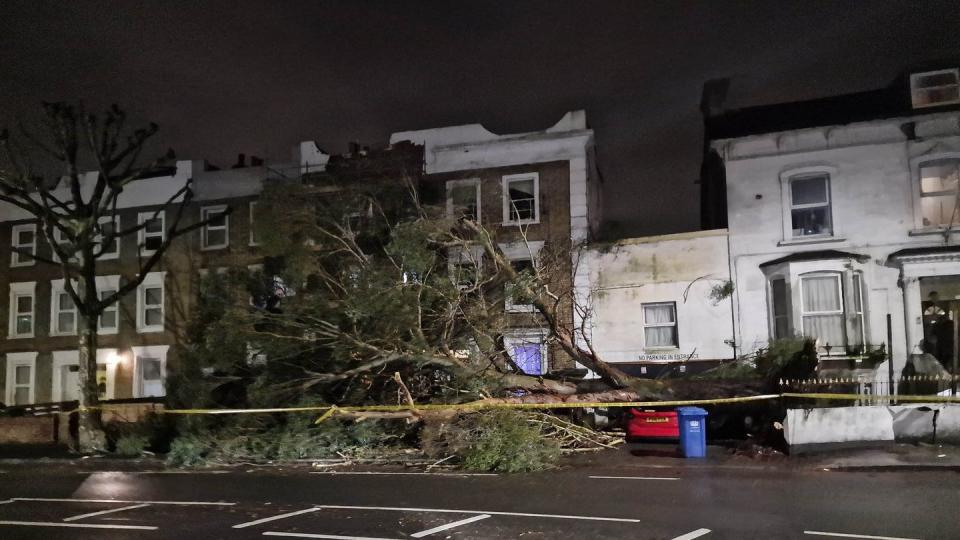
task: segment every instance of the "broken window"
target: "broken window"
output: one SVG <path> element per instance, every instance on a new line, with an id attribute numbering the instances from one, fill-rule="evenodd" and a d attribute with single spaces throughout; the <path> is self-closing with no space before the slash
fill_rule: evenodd
<path id="1" fill-rule="evenodd" d="M 535 223 L 539 222 L 539 176 L 534 174 L 506 176 L 503 178 L 504 194 L 504 222 L 512 224 Z"/>
<path id="2" fill-rule="evenodd" d="M 791 217 L 793 237 L 825 235 L 832 235 L 832 224 L 829 177 L 826 173 L 816 175 L 795 177 L 790 180 L 791 210 Z"/>
<path id="3" fill-rule="evenodd" d="M 644 324 L 645 348 L 674 348 L 678 347 L 676 308 L 675 302 L 661 302 L 659 303 L 646 303 L 642 305 Z"/>
<path id="4" fill-rule="evenodd" d="M 920 177 L 920 190 L 922 223 L 924 227 L 952 227 L 960 218 L 957 214 L 958 187 L 960 189 L 960 160 L 940 160 L 922 164 L 919 169 Z"/>

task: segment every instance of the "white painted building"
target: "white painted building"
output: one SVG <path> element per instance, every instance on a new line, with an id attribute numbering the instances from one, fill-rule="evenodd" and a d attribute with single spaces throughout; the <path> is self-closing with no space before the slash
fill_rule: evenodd
<path id="1" fill-rule="evenodd" d="M 734 357 L 731 346 L 733 334 L 730 297 L 724 292 L 729 282 L 727 230 L 721 229 L 622 240 L 614 243 L 594 245 L 583 255 L 589 269 L 591 320 L 591 344 L 601 358 L 637 375 L 655 375 L 666 365 L 681 364 L 683 372 L 693 365 L 692 370 L 714 365 L 716 361 Z"/>
<path id="2" fill-rule="evenodd" d="M 752 108 L 707 115 L 708 151 L 704 179 L 705 191 L 725 193 L 730 245 L 730 271 L 735 287 L 732 307 L 738 352 L 749 352 L 765 346 L 769 339 L 798 333 L 818 338 L 822 359 L 855 356 L 863 347 L 888 343 L 886 317 L 891 314 L 894 368 L 899 375 L 910 353 L 931 352 L 947 367 L 956 359 L 956 323 L 960 309 L 960 211 L 957 207 L 960 184 L 960 79 L 956 67 L 911 74 L 880 90 L 797 103 Z"/>

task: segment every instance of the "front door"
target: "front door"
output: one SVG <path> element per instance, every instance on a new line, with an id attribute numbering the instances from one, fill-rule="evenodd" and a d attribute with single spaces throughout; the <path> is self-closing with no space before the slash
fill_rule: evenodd
<path id="1" fill-rule="evenodd" d="M 60 401 L 74 401 L 79 399 L 79 366 L 75 364 L 61 366 L 60 382 L 61 386 L 60 391 Z"/>

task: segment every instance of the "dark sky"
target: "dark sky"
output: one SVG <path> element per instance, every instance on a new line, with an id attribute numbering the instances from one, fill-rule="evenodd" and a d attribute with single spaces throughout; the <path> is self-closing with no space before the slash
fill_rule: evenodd
<path id="1" fill-rule="evenodd" d="M 314 138 L 326 151 L 343 152 L 349 139 L 380 146 L 393 131 L 477 122 L 498 133 L 543 129 L 558 120 L 567 109 L 585 108 L 597 138 L 600 165 L 605 177 L 605 219 L 619 221 L 622 233 L 639 234 L 674 232 L 697 227 L 700 121 L 697 107 L 702 83 L 712 77 L 733 76 L 729 104 L 746 106 L 882 87 L 908 64 L 960 55 L 960 10 L 955 2 L 833 2 L 613 1 L 387 2 L 172 1 L 66 2 L 0 1 L 0 123 L 31 114 L 41 100 L 83 99 L 89 106 L 117 102 L 139 117 L 161 124 L 160 143 L 175 148 L 180 158 L 204 158 L 228 167 L 239 152 L 284 160 L 296 142 Z"/>

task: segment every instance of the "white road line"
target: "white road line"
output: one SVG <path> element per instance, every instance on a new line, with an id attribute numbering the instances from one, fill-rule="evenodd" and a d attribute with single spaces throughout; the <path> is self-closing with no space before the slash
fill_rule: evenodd
<path id="1" fill-rule="evenodd" d="M 919 540 L 919 539 L 896 537 L 865 535 L 842 533 L 836 533 L 817 531 L 804 531 L 804 534 L 811 535 L 825 536 L 849 538 L 853 538 L 873 540 Z"/>
<path id="2" fill-rule="evenodd" d="M 256 520 L 235 525 L 232 528 L 238 529 L 253 526 L 260 524 L 295 516 L 322 510 L 318 507 L 309 508 L 301 510 Z"/>
<path id="3" fill-rule="evenodd" d="M 533 513 L 503 512 L 484 510 L 480 511 L 452 509 L 418 508 L 392 507 L 360 506 L 330 505 L 318 505 L 322 508 L 353 510 L 369 510 L 413 512 L 448 513 L 481 514 L 528 517 L 600 521 L 639 523 L 642 520 L 636 519 L 602 517 L 575 515 L 565 515 Z"/>
<path id="4" fill-rule="evenodd" d="M 133 500 L 95 499 L 52 498 L 18 498 L 10 499 L 14 501 L 39 502 L 66 502 L 89 503 L 106 503 L 129 504 L 144 504 L 167 505 L 192 505 L 227 506 L 233 506 L 237 504 L 233 502 L 208 502 L 186 501 L 155 501 Z"/>
<path id="5" fill-rule="evenodd" d="M 494 473 L 441 473 L 419 472 L 387 472 L 365 471 L 314 471 L 309 474 L 328 475 L 396 475 L 419 476 L 447 476 L 460 477 L 483 476 L 499 476 Z"/>
<path id="6" fill-rule="evenodd" d="M 148 507 L 150 504 L 140 504 L 136 505 L 128 506 L 112 509 L 89 513 L 74 516 L 63 519 L 63 521 L 68 522 L 96 516 L 106 514 L 114 513 L 139 508 Z"/>
<path id="7" fill-rule="evenodd" d="M 657 480 L 676 481 L 681 479 L 677 477 L 637 477 L 615 476 L 589 476 L 589 478 L 594 479 L 611 479 L 634 480 Z"/>
<path id="8" fill-rule="evenodd" d="M 412 534 L 411 537 L 416 538 L 421 538 L 432 534 L 450 529 L 463 525 L 486 519 L 492 517 L 488 514 L 482 514 L 476 516 L 438 526 L 433 528 Z"/>
<path id="9" fill-rule="evenodd" d="M 290 537 L 335 540 L 401 540 L 399 539 L 379 538 L 351 536 L 331 535 L 304 533 L 280 532 L 267 531 L 262 534 L 268 536 Z"/>
<path id="10" fill-rule="evenodd" d="M 15 501 L 12 499 L 7 499 L 9 500 L 1 501 L 0 500 L 0 505 L 13 503 Z"/>
<path id="11" fill-rule="evenodd" d="M 692 540 L 700 537 L 710 533 L 711 529 L 701 528 L 677 537 L 672 540 Z"/>
<path id="12" fill-rule="evenodd" d="M 157 530 L 159 527 L 151 526 L 118 525 L 104 524 L 70 523 L 56 522 L 40 522 L 18 521 L 0 521 L 0 525 L 17 526 L 52 527 L 73 528 L 106 529 L 141 530 Z"/>

